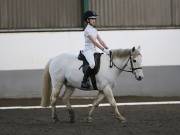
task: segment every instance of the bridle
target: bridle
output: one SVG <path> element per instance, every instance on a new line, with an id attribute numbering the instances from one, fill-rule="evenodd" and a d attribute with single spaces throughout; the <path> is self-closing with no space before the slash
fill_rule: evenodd
<path id="1" fill-rule="evenodd" d="M 133 63 L 132 54 L 130 51 L 129 56 L 129 57 L 127 61 L 123 67 L 121 68 L 119 67 L 113 62 L 112 51 L 110 51 L 110 56 L 109 54 L 110 58 L 110 66 L 108 67 L 112 68 L 113 66 L 117 68 L 118 70 L 127 72 L 134 73 L 135 70 L 142 69 L 142 67 L 139 67 L 135 68 Z M 130 62 L 131 68 L 131 70 L 127 70 L 125 69 L 129 62 Z"/>

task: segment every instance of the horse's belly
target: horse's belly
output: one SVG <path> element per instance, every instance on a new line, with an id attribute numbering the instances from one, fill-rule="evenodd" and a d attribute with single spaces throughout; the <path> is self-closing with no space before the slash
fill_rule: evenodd
<path id="1" fill-rule="evenodd" d="M 83 79 L 83 75 L 84 75 L 81 69 L 79 69 L 81 70 L 72 68 L 68 70 L 65 75 L 67 85 L 75 87 L 80 88 L 82 79 Z"/>

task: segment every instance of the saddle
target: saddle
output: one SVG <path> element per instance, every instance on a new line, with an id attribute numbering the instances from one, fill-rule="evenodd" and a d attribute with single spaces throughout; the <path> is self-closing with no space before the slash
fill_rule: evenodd
<path id="1" fill-rule="evenodd" d="M 98 90 L 96 83 L 96 80 L 95 75 L 99 72 L 100 66 L 100 58 L 103 53 L 94 53 L 95 66 L 91 71 L 91 73 L 90 77 L 92 85 L 95 90 Z M 82 67 L 83 74 L 84 73 L 86 69 L 89 65 L 89 64 L 86 59 L 82 52 L 80 50 L 79 56 L 78 54 L 78 59 L 82 61 L 83 61 L 83 64 L 79 67 L 79 71 Z"/>

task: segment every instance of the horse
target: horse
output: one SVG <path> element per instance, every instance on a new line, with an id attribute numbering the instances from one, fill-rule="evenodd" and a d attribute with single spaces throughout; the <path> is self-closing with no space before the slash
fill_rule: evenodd
<path id="1" fill-rule="evenodd" d="M 82 65 L 82 61 L 78 60 L 77 56 L 66 53 L 63 53 L 49 60 L 44 70 L 43 75 L 43 85 L 41 101 L 41 107 L 47 107 L 51 104 L 52 116 L 52 120 L 55 122 L 59 120 L 56 113 L 56 102 L 59 95 L 62 87 L 65 86 L 65 90 L 63 95 L 62 100 L 66 105 L 70 118 L 70 122 L 74 123 L 75 119 L 75 115 L 70 103 L 70 98 L 73 93 L 76 89 L 81 89 L 81 83 L 83 76 L 83 72 L 78 68 Z M 141 66 L 142 60 L 142 56 L 140 52 L 141 50 L 139 46 L 137 49 L 134 47 L 130 49 L 112 49 L 110 55 L 102 54 L 100 60 L 100 67 L 99 71 L 96 75 L 96 79 L 98 91 L 97 97 L 94 100 L 88 115 L 87 121 L 92 123 L 92 115 L 94 110 L 100 103 L 104 98 L 106 98 L 114 110 L 116 118 L 121 122 L 127 122 L 126 118 L 119 112 L 112 90 L 114 86 L 115 82 L 122 72 L 129 72 L 133 74 L 138 81 L 142 80 L 144 76 L 143 71 Z M 93 86 L 91 89 L 93 90 Z"/>

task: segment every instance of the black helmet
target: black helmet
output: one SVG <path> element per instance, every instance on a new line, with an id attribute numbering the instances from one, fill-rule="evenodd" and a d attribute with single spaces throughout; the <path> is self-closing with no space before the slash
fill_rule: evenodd
<path id="1" fill-rule="evenodd" d="M 96 19 L 97 14 L 96 13 L 96 12 L 89 10 L 85 12 L 83 18 L 85 22 L 86 20 L 91 18 L 93 19 Z"/>

